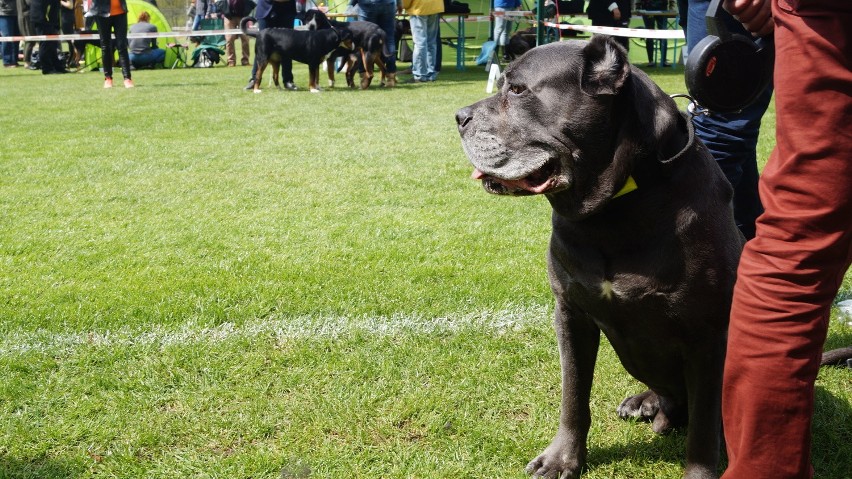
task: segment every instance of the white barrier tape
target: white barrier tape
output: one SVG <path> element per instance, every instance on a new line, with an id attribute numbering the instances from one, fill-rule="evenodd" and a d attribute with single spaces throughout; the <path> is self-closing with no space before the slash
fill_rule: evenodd
<path id="1" fill-rule="evenodd" d="M 127 35 L 128 39 L 147 38 L 195 37 L 225 35 L 231 35 L 242 34 L 242 30 L 238 29 L 228 29 L 226 30 L 206 30 L 184 31 L 176 31 L 145 33 L 136 33 Z M 96 33 L 91 34 L 68 34 L 46 35 L 14 36 L 0 37 L 0 42 L 16 42 L 25 41 L 29 42 L 44 41 L 94 40 L 99 40 L 100 36 Z"/>
<path id="2" fill-rule="evenodd" d="M 620 37 L 660 39 L 678 39 L 682 40 L 685 38 L 683 30 L 660 30 L 610 27 L 568 24 L 558 24 L 550 22 L 544 22 L 544 26 L 566 30 L 570 30 L 593 33 L 597 33 Z"/>

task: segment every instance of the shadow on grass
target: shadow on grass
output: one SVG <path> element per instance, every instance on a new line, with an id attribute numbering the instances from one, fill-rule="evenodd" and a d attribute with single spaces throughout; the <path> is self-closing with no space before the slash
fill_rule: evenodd
<path id="1" fill-rule="evenodd" d="M 813 429 L 812 463 L 816 472 L 815 478 L 833 479 L 838 478 L 848 478 L 852 467 L 852 404 L 848 401 L 838 397 L 819 385 L 816 389 L 816 402 Z M 685 428 L 664 436 L 656 436 L 648 443 L 633 443 L 619 444 L 604 448 L 589 448 L 587 468 L 592 470 L 603 465 L 619 462 L 628 459 L 634 462 L 665 463 L 685 465 L 686 451 L 685 447 L 686 439 Z M 723 447 L 721 453 L 719 473 L 723 472 L 727 464 L 727 458 Z M 643 422 L 637 422 L 632 425 L 638 427 L 651 427 Z"/>
<path id="2" fill-rule="evenodd" d="M 28 461 L 2 455 L 0 455 L 0 477 L 7 479 L 67 479 L 80 477 L 85 474 L 85 466 L 80 463 L 53 459 L 41 458 L 33 459 Z"/>

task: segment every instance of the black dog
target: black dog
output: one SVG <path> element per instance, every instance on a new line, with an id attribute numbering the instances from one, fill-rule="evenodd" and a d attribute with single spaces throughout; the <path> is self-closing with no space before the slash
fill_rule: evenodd
<path id="1" fill-rule="evenodd" d="M 550 445 L 526 467 L 536 477 L 578 477 L 586 461 L 587 437 L 591 420 L 589 400 L 601 331 L 606 335 L 628 372 L 647 385 L 650 390 L 624 400 L 617 409 L 619 416 L 651 420 L 657 433 L 688 424 L 685 479 L 716 479 L 721 437 L 721 386 L 729 310 L 738 260 L 744 241 L 731 214 L 732 187 L 675 103 L 642 72 L 629 64 L 625 50 L 609 37 L 595 36 L 590 42 L 565 41 L 534 48 L 507 66 L 497 95 L 457 111 L 456 118 L 464 149 L 486 191 L 503 195 L 545 194 L 553 209 L 548 265 L 549 278 L 556 301 L 555 324 L 562 370 L 562 397 L 559 429 Z"/>
<path id="2" fill-rule="evenodd" d="M 352 33 L 346 29 L 333 28 L 326 30 L 313 31 L 305 30 L 296 30 L 285 28 L 269 28 L 259 32 L 248 29 L 248 22 L 255 22 L 254 17 L 244 17 L 240 23 L 240 27 L 245 34 L 256 37 L 255 52 L 258 69 L 253 91 L 259 94 L 263 73 L 268 64 L 273 64 L 273 81 L 276 87 L 280 88 L 278 76 L 278 71 L 282 59 L 287 58 L 307 64 L 309 68 L 309 87 L 311 92 L 319 92 L 318 82 L 320 65 L 327 55 L 339 47 L 352 48 Z M 285 72 L 285 78 L 292 76 L 292 72 Z"/>
<path id="3" fill-rule="evenodd" d="M 339 48 L 330 54 L 326 61 L 330 87 L 334 85 L 334 65 L 336 58 L 345 58 L 347 86 L 354 87 L 354 75 L 359 66 L 363 69 L 360 85 L 360 89 L 367 89 L 371 84 L 374 74 L 374 67 L 378 67 L 381 74 L 381 82 L 383 86 L 393 87 L 396 83 L 395 73 L 387 73 L 383 57 L 390 56 L 387 44 L 385 32 L 375 23 L 365 21 L 339 22 L 330 19 L 320 10 L 312 9 L 305 12 L 303 23 L 311 30 L 317 30 L 335 28 L 346 28 L 352 32 L 354 50 L 350 49 Z"/>

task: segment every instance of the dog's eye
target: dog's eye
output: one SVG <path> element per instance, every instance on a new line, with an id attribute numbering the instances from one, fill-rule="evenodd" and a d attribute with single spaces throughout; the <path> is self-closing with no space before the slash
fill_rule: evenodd
<path id="1" fill-rule="evenodd" d="M 526 91 L 526 88 L 522 86 L 518 85 L 510 85 L 508 89 L 510 93 L 511 93 L 515 95 L 519 95 Z"/>

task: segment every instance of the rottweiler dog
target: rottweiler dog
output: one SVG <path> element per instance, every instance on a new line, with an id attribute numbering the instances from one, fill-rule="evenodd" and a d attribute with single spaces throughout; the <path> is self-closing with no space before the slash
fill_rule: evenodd
<path id="1" fill-rule="evenodd" d="M 255 52 L 258 68 L 254 86 L 254 93 L 261 93 L 262 76 L 267 65 L 272 64 L 273 68 L 273 81 L 276 87 L 280 89 L 278 74 L 280 65 L 287 65 L 280 61 L 285 58 L 307 64 L 309 68 L 309 87 L 311 92 L 319 92 L 318 82 L 320 65 L 331 52 L 340 47 L 352 50 L 352 32 L 345 28 L 332 28 L 324 30 L 297 30 L 286 28 L 269 28 L 259 32 L 248 28 L 248 24 L 257 21 L 252 17 L 244 17 L 240 24 L 242 31 L 249 36 L 256 37 Z M 292 78 L 292 71 L 284 71 L 285 78 Z"/>
<path id="2" fill-rule="evenodd" d="M 350 88 L 354 87 L 354 74 L 359 68 L 364 70 L 361 75 L 360 89 L 368 89 L 374 76 L 374 66 L 379 68 L 381 75 L 381 85 L 389 87 L 394 87 L 396 82 L 395 73 L 387 73 L 383 58 L 391 55 L 387 46 L 386 33 L 375 23 L 365 21 L 339 22 L 330 19 L 320 10 L 312 9 L 305 12 L 303 23 L 311 30 L 319 30 L 335 28 L 347 28 L 352 32 L 354 50 L 339 48 L 330 54 L 326 61 L 330 87 L 334 85 L 334 65 L 336 58 L 345 58 L 347 84 Z"/>
<path id="3" fill-rule="evenodd" d="M 590 41 L 564 41 L 533 48 L 506 67 L 499 93 L 456 112 L 456 119 L 463 147 L 474 168 L 473 175 L 489 193 L 514 196 L 543 194 L 552 206 L 552 230 L 548 255 L 548 275 L 556 303 L 554 320 L 562 372 L 561 412 L 557 432 L 549 446 L 529 463 L 526 470 L 535 477 L 578 477 L 585 464 L 590 423 L 590 397 L 601 332 L 606 336 L 627 371 L 650 389 L 624 400 L 616 411 L 621 417 L 646 419 L 659 434 L 686 425 L 686 479 L 716 479 L 721 439 L 721 388 L 729 310 L 740 252 L 744 242 L 731 213 L 732 188 L 706 147 L 695 135 L 691 121 L 647 75 L 629 64 L 626 51 L 610 37 L 596 36 Z"/>

